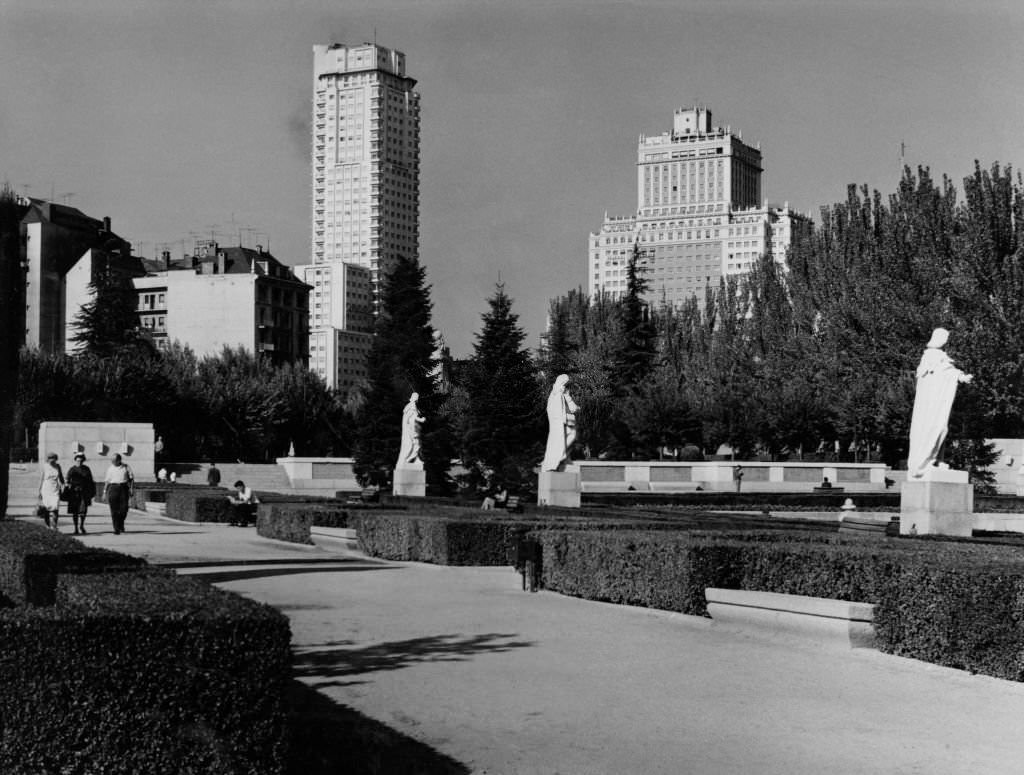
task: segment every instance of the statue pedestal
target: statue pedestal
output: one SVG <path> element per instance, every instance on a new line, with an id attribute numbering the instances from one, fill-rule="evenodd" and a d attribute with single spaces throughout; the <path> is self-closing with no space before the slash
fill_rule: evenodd
<path id="1" fill-rule="evenodd" d="M 426 476 L 423 468 L 402 467 L 394 469 L 393 480 L 393 495 L 398 496 L 421 497 L 426 496 Z"/>
<path id="2" fill-rule="evenodd" d="M 900 535 L 908 535 L 914 533 L 919 535 L 932 534 L 971 537 L 974 523 L 973 508 L 973 485 L 969 484 L 967 472 L 949 469 L 931 468 L 924 477 L 909 479 L 901 485 Z"/>
<path id="3" fill-rule="evenodd" d="M 564 507 L 579 508 L 581 504 L 581 493 L 579 469 L 575 466 L 567 466 L 565 471 L 541 471 L 539 476 L 538 493 L 538 505 L 559 506 Z"/>

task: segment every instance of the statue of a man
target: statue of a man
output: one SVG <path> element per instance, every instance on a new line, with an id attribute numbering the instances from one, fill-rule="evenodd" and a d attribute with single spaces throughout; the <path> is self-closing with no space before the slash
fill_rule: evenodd
<path id="1" fill-rule="evenodd" d="M 419 467 L 415 464 L 422 464 L 420 453 L 420 427 L 424 420 L 417 407 L 418 393 L 413 392 L 403 411 L 401 444 L 397 464 L 397 468 L 410 467 Z"/>
<path id="2" fill-rule="evenodd" d="M 576 438 L 576 414 L 578 408 L 567 391 L 569 376 L 561 373 L 556 379 L 547 401 L 547 413 L 549 429 L 545 455 L 540 468 L 545 471 L 562 471 L 570 449 Z"/>
<path id="3" fill-rule="evenodd" d="M 956 368 L 952 361 L 942 349 L 948 341 L 949 331 L 937 327 L 927 345 L 917 370 L 917 384 L 911 424 L 908 460 L 908 477 L 921 479 L 931 467 L 935 466 L 948 430 L 948 422 L 958 383 L 969 383 L 973 377 Z"/>

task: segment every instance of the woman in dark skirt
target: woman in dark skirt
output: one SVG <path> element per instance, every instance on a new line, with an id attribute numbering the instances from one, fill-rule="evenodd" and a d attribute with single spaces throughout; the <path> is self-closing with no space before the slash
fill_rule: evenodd
<path id="1" fill-rule="evenodd" d="M 75 535 L 86 533 L 84 523 L 88 508 L 96 494 L 96 486 L 91 470 L 85 463 L 85 455 L 80 452 L 74 456 L 75 464 L 67 471 L 66 480 L 68 487 L 67 497 L 68 513 L 73 518 Z"/>

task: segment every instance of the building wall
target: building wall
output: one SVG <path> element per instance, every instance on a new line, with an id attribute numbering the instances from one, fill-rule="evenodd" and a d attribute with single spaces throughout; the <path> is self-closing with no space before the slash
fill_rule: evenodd
<path id="1" fill-rule="evenodd" d="M 407 72 L 404 53 L 373 44 L 314 46 L 313 130 L 312 157 L 313 185 L 312 266 L 331 268 L 303 272 L 314 289 L 310 307 L 310 367 L 334 387 L 346 387 L 364 374 L 366 364 L 353 362 L 365 349 L 361 335 L 373 329 L 369 315 L 377 310 L 382 281 L 400 256 L 419 259 L 420 96 Z M 355 264 L 368 270 L 368 276 L 347 267 Z M 328 336 L 328 327 L 337 331 Z"/>
<path id="2" fill-rule="evenodd" d="M 154 332 L 160 344 L 178 341 L 189 346 L 197 355 L 217 355 L 226 347 L 243 347 L 252 352 L 256 352 L 256 275 L 198 275 L 188 271 L 172 271 L 135 279 L 134 284 L 140 295 L 140 316 L 143 326 Z M 162 315 L 164 331 L 159 330 L 157 321 Z M 162 294 L 165 299 L 165 304 L 158 304 Z"/>
<path id="3" fill-rule="evenodd" d="M 672 133 L 640 138 L 637 159 L 637 210 L 630 216 L 606 216 L 601 228 L 588 238 L 588 291 L 592 297 L 603 292 L 619 298 L 626 290 L 627 267 L 636 247 L 648 284 L 647 302 L 677 305 L 696 295 L 700 298 L 708 287 L 716 287 L 723 276 L 748 272 L 761 254 L 784 263 L 794 221 L 802 218 L 786 206 L 779 208 L 760 203 L 762 163 L 760 150 L 744 143 L 731 129 L 712 127 L 710 110 L 697 107 L 675 111 Z"/>
<path id="4" fill-rule="evenodd" d="M 63 344 L 65 323 L 64 310 L 64 281 L 60 270 L 57 239 L 59 229 L 46 222 L 36 222 L 23 226 L 27 267 L 26 284 L 26 322 L 25 343 L 28 348 L 36 348 L 48 353 L 59 353 Z"/>
<path id="5" fill-rule="evenodd" d="M 313 167 L 313 264 L 342 260 L 371 268 L 375 292 L 379 292 L 380 282 L 398 255 L 418 257 L 420 98 L 413 79 L 407 76 L 403 53 L 371 44 L 352 46 L 314 46 Z"/>
<path id="6" fill-rule="evenodd" d="M 155 439 L 153 425 L 148 423 L 91 422 L 78 421 L 47 421 L 40 424 L 38 447 L 39 463 L 43 462 L 50 452 L 57 454 L 59 463 L 65 472 L 73 463 L 73 457 L 76 452 L 83 452 L 96 480 L 101 483 L 115 453 L 120 454 L 124 462 L 130 466 L 137 481 L 152 481 L 154 477 Z"/>

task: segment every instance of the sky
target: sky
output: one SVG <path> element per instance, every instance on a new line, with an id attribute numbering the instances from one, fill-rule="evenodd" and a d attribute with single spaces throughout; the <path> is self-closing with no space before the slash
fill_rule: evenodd
<path id="1" fill-rule="evenodd" d="M 1012 0 L 314 0 L 0 0 L 0 178 L 19 192 L 72 205 L 93 217 L 111 216 L 114 230 L 148 258 L 167 248 L 180 257 L 198 238 L 267 248 L 287 265 L 310 262 L 312 45 L 372 41 L 402 51 L 421 96 L 421 253 L 434 306 L 433 320 L 457 357 L 469 355 L 498 281 L 512 299 L 529 347 L 536 347 L 550 300 L 586 283 L 587 240 L 605 216 L 635 213 L 637 139 L 671 130 L 674 109 L 701 104 L 763 153 L 765 198 L 810 213 L 842 199 L 851 182 L 892 193 L 904 162 L 959 181 L 980 163 L 1024 166 L 1024 3 Z"/>

